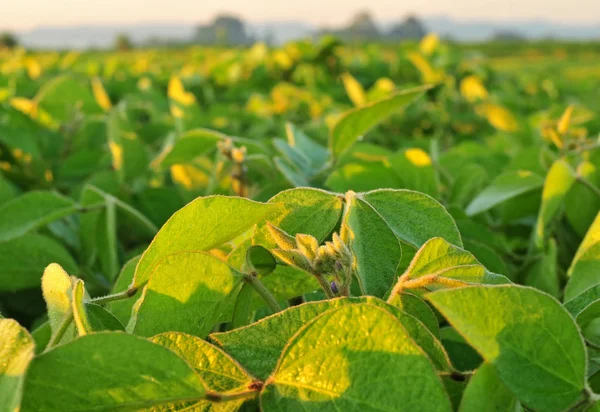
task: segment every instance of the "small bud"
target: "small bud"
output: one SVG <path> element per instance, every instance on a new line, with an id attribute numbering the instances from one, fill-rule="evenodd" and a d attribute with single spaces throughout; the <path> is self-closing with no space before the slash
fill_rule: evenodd
<path id="1" fill-rule="evenodd" d="M 337 295 L 339 293 L 337 285 L 335 281 L 332 281 L 330 287 L 331 285 L 331 289 L 333 293 Z"/>
<path id="2" fill-rule="evenodd" d="M 300 251 L 296 250 L 289 250 L 273 249 L 272 254 L 282 261 L 291 266 L 293 266 L 310 273 L 312 272 L 312 267 L 309 261 Z"/>
<path id="3" fill-rule="evenodd" d="M 296 239 L 285 232 L 281 229 L 273 225 L 269 222 L 267 222 L 267 227 L 273 239 L 280 249 L 287 250 L 296 249 Z"/>
<path id="4" fill-rule="evenodd" d="M 243 148 L 233 148 L 231 151 L 231 157 L 234 162 L 239 163 L 243 163 L 246 153 L 246 147 L 241 147 Z"/>
<path id="5" fill-rule="evenodd" d="M 317 254 L 319 246 L 316 238 L 310 235 L 302 234 L 297 234 L 295 240 L 296 238 L 296 243 L 299 250 L 310 260 L 314 260 Z"/>

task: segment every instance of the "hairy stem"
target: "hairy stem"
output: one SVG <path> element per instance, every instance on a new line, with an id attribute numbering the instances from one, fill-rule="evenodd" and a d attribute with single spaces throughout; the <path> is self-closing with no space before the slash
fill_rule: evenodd
<path id="1" fill-rule="evenodd" d="M 104 304 L 109 302 L 127 299 L 134 296 L 138 290 L 137 288 L 130 288 L 122 292 L 117 293 L 104 296 L 97 297 L 90 300 L 91 303 L 100 304 Z"/>
<path id="2" fill-rule="evenodd" d="M 282 310 L 279 304 L 275 298 L 271 293 L 258 278 L 255 273 L 244 274 L 244 280 L 252 286 L 256 291 L 263 299 L 274 313 L 280 312 Z"/>
<path id="3" fill-rule="evenodd" d="M 46 351 L 47 350 L 57 345 L 64 335 L 69 326 L 73 320 L 73 313 L 71 308 L 65 315 L 57 331 L 51 338 L 46 347 Z"/>
<path id="4" fill-rule="evenodd" d="M 462 281 L 441 276 L 434 274 L 419 277 L 415 279 L 411 279 L 405 274 L 400 277 L 397 284 L 392 291 L 388 300 L 388 302 L 396 295 L 402 293 L 403 290 L 408 289 L 416 289 L 425 288 L 430 285 L 437 284 L 452 287 L 468 286 L 469 283 Z"/>
<path id="5" fill-rule="evenodd" d="M 319 283 L 321 287 L 324 291 L 327 297 L 330 298 L 334 298 L 335 296 L 328 281 L 327 280 L 324 275 L 316 273 L 313 274 Z"/>

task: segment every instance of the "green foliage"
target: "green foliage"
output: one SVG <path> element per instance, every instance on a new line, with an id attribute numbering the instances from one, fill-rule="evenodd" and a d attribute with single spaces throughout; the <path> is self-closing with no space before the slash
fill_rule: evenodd
<path id="1" fill-rule="evenodd" d="M 510 59 L 475 59 L 431 34 L 418 44 L 349 46 L 332 39 L 291 43 L 280 47 L 166 49 L 128 53 L 34 53 L 20 48 L 0 52 L 0 410 L 30 411 L 318 411 L 329 410 L 418 411 L 585 411 L 598 409 L 600 394 L 600 145 L 597 112 L 598 69 L 590 56 L 572 45 L 514 68 L 521 49 L 513 44 Z"/>

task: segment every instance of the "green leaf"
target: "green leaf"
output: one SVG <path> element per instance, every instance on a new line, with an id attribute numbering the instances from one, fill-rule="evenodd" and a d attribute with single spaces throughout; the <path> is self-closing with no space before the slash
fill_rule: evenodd
<path id="1" fill-rule="evenodd" d="M 542 201 L 536 225 L 535 234 L 535 240 L 537 248 L 542 248 L 546 237 L 546 228 L 555 217 L 564 201 L 565 197 L 575 182 L 575 176 L 573 171 L 569 165 L 562 159 L 554 162 L 547 174 L 542 193 Z"/>
<path id="2" fill-rule="evenodd" d="M 585 348 L 577 327 L 568 312 L 553 298 L 534 289 L 515 285 L 468 287 L 443 290 L 428 295 L 428 299 L 485 359 L 495 367 L 501 380 L 528 408 L 547 411 L 560 411 L 569 407 L 580 397 L 585 386 L 586 362 Z"/>
<path id="3" fill-rule="evenodd" d="M 168 332 L 152 337 L 151 341 L 167 348 L 177 354 L 191 366 L 203 381 L 207 389 L 217 392 L 242 391 L 247 389 L 254 379 L 232 358 L 219 348 L 197 337 L 177 332 Z M 184 405 L 177 405 L 181 408 L 185 406 L 185 410 L 220 411 L 236 411 L 245 400 L 241 399 L 218 404 L 206 401 L 190 402 Z"/>
<path id="4" fill-rule="evenodd" d="M 84 300 L 85 296 L 85 292 L 84 283 L 81 279 L 77 279 L 73 284 L 72 297 L 72 309 L 74 321 L 76 326 L 77 330 L 79 336 L 83 336 L 93 331 L 89 321 L 85 308 Z"/>
<path id="5" fill-rule="evenodd" d="M 342 199 L 335 194 L 318 189 L 306 188 L 284 190 L 269 200 L 268 204 L 283 204 L 285 208 L 285 213 L 281 213 L 274 219 L 270 219 L 271 223 L 294 237 L 298 233 L 313 235 L 320 243 L 335 229 L 342 213 Z M 258 244 L 272 250 L 276 246 L 265 225 L 258 228 L 254 236 L 254 244 Z"/>
<path id="6" fill-rule="evenodd" d="M 286 128 L 286 135 L 288 144 L 292 147 L 296 149 L 306 157 L 309 161 L 310 167 L 313 173 L 323 169 L 329 160 L 329 153 L 327 149 L 314 141 L 291 123 L 286 123 L 285 130 Z"/>
<path id="7" fill-rule="evenodd" d="M 26 372 L 29 364 L 34 355 L 35 345 L 33 339 L 26 329 L 22 327 L 14 319 L 0 319 L 0 410 L 7 411 L 18 411 L 21 401 L 23 384 Z"/>
<path id="8" fill-rule="evenodd" d="M 18 197 L 3 204 L 0 208 L 0 215 L 2 218 L 0 221 L 0 241 L 7 241 L 23 235 L 29 232 L 37 229 L 53 221 L 72 214 L 77 211 L 77 207 L 74 201 L 68 198 L 53 192 L 32 191 Z"/>
<path id="9" fill-rule="evenodd" d="M 341 118 L 334 126 L 331 132 L 329 142 L 329 147 L 333 157 L 337 158 L 349 149 L 357 140 L 371 129 L 423 94 L 431 86 L 424 86 L 401 91 L 395 94 L 385 98 L 368 104 L 362 107 L 348 111 Z"/>
<path id="10" fill-rule="evenodd" d="M 387 303 L 414 317 L 424 324 L 435 337 L 439 339 L 440 333 L 439 323 L 435 314 L 428 304 L 426 303 L 418 297 L 410 293 L 403 292 L 395 295 Z"/>
<path id="11" fill-rule="evenodd" d="M 600 197 L 578 179 L 564 199 L 566 218 L 580 236 L 584 236 L 600 208 Z M 577 168 L 577 175 L 582 178 L 585 179 L 597 187 L 600 187 L 600 165 L 595 164 L 591 161 L 582 161 Z"/>
<path id="12" fill-rule="evenodd" d="M 400 320 L 410 335 L 429 356 L 438 370 L 451 370 L 449 362 L 440 344 L 432 333 L 419 320 L 395 307 L 388 305 L 379 299 L 368 297 L 362 298 L 340 298 L 308 303 L 290 308 L 247 326 L 227 332 L 210 334 L 210 339 L 220 346 L 237 360 L 251 373 L 261 379 L 265 379 L 272 373 L 283 350 L 290 339 L 306 324 L 327 310 L 353 304 L 366 302 L 383 308 Z"/>
<path id="13" fill-rule="evenodd" d="M 246 325 L 251 322 L 253 314 L 253 302 L 256 292 L 252 286 L 248 283 L 244 282 L 241 287 L 236 299 L 232 320 L 232 328 L 235 329 Z"/>
<path id="14" fill-rule="evenodd" d="M 143 295 L 133 330 L 136 335 L 149 336 L 168 331 L 175 331 L 188 333 L 202 337 L 206 336 L 217 323 L 231 321 L 235 299 L 231 294 L 242 279 L 242 275 L 234 271 L 221 261 L 213 256 L 202 252 L 179 252 L 166 257 L 155 267 Z"/>
<path id="15" fill-rule="evenodd" d="M 481 283 L 509 283 L 510 281 L 503 276 L 492 273 L 486 270 L 471 253 L 457 246 L 451 244 L 442 238 L 436 237 L 426 242 L 419 250 L 406 270 L 403 275 L 409 278 L 414 279 L 428 275 L 435 275 L 439 277 L 454 279 L 466 282 Z"/>
<path id="16" fill-rule="evenodd" d="M 440 331 L 441 341 L 452 363 L 457 370 L 465 372 L 472 371 L 478 368 L 482 364 L 483 360 L 479 354 L 475 351 L 455 329 L 449 326 L 444 326 Z"/>
<path id="17" fill-rule="evenodd" d="M 107 138 L 112 158 L 113 167 L 117 172 L 121 181 L 129 181 L 142 176 L 147 172 L 149 161 L 146 144 L 137 134 L 127 118 L 127 116 L 124 104 L 120 104 L 110 112 L 107 122 Z"/>
<path id="18" fill-rule="evenodd" d="M 6 242 L 0 242 L 0 291 L 13 291 L 30 288 L 39 288 L 44 268 L 54 261 L 64 267 L 68 272 L 77 273 L 79 268 L 73 258 L 63 246 L 51 238 L 37 234 L 28 234 Z"/>
<path id="19" fill-rule="evenodd" d="M 394 174 L 387 158 L 382 159 L 371 159 L 348 163 L 344 164 L 333 171 L 328 177 L 325 183 L 326 187 L 337 192 L 345 192 L 351 190 L 358 192 L 365 192 L 383 187 L 390 188 L 401 188 L 405 187 L 399 177 Z"/>
<path id="20" fill-rule="evenodd" d="M 396 174 L 402 183 L 400 188 L 413 190 L 425 193 L 435 198 L 440 198 L 437 174 L 433 166 L 431 158 L 428 153 L 419 148 L 411 148 L 399 152 L 389 158 L 389 162 L 392 169 Z M 387 187 L 381 185 L 378 187 Z"/>
<path id="21" fill-rule="evenodd" d="M 434 237 L 441 237 L 458 246 L 462 246 L 460 234 L 453 219 L 441 204 L 432 198 L 422 193 L 406 190 L 395 190 L 383 189 L 361 194 L 362 199 L 369 203 L 385 221 L 399 239 L 419 248 L 428 240 Z"/>
<path id="22" fill-rule="evenodd" d="M 133 279 L 136 267 L 141 257 L 142 256 L 136 256 L 127 262 L 123 267 L 112 289 L 111 293 L 120 293 L 128 290 Z M 132 309 L 139 295 L 136 295 L 136 297 L 110 302 L 107 304 L 107 308 L 122 324 L 127 325 L 128 322 L 131 315 Z"/>
<path id="23" fill-rule="evenodd" d="M 584 292 L 588 288 L 594 286 L 599 283 L 598 274 L 600 271 L 600 212 L 599 212 L 579 247 L 567 272 L 569 279 L 564 292 L 564 299 L 569 300 Z"/>
<path id="24" fill-rule="evenodd" d="M 97 103 L 92 93 L 91 88 L 76 79 L 71 75 L 61 75 L 50 80 L 42 86 L 35 98 L 38 106 L 60 122 L 66 122 L 70 120 L 74 117 L 75 111 L 80 111 L 86 114 L 98 114 L 102 113 L 102 109 Z"/>
<path id="25" fill-rule="evenodd" d="M 72 314 L 72 297 L 73 284 L 72 280 L 66 272 L 58 264 L 52 263 L 46 268 L 42 277 L 42 293 L 47 306 L 48 316 L 52 332 L 52 336 L 56 334 L 66 317 Z M 59 342 L 65 342 L 71 340 L 75 335 L 75 329 L 73 324 L 71 324 Z"/>
<path id="26" fill-rule="evenodd" d="M 576 297 L 564 304 L 565 309 L 568 310 L 575 319 L 587 340 L 594 345 L 600 345 L 600 340 L 596 333 L 590 334 L 586 333 L 595 330 L 595 324 L 600 316 L 600 285 L 596 285 L 588 289 Z"/>
<path id="27" fill-rule="evenodd" d="M 212 249 L 244 233 L 256 224 L 275 217 L 283 212 L 283 205 L 275 203 L 265 204 L 237 197 L 211 196 L 196 199 L 174 214 L 160 230 L 149 247 L 144 253 L 137 267 L 133 282 L 134 286 L 139 287 L 146 284 L 154 268 L 165 256 L 182 251 L 190 250 L 201 251 Z"/>
<path id="28" fill-rule="evenodd" d="M 99 305 L 90 302 L 86 302 L 84 308 L 92 331 L 125 331 L 125 328 L 121 322 L 111 313 Z"/>
<path id="29" fill-rule="evenodd" d="M 188 364 L 169 349 L 139 337 L 119 332 L 105 332 L 86 335 L 66 344 L 58 346 L 34 359 L 31 363 L 26 377 L 21 412 L 49 410 L 86 410 L 111 411 L 120 409 L 133 410 L 148 408 L 170 402 L 199 400 L 204 397 L 205 391 L 203 383 Z"/>
<path id="30" fill-rule="evenodd" d="M 293 337 L 285 348 L 274 372 L 261 394 L 261 405 L 264 412 L 296 410 L 315 411 L 336 409 L 349 411 L 359 405 L 361 410 L 368 411 L 397 410 L 400 404 L 404 410 L 450 411 L 451 406 L 442 384 L 429 360 L 414 343 L 400 322 L 384 310 L 369 304 L 356 304 L 334 309 L 326 312 L 304 327 Z"/>
<path id="31" fill-rule="evenodd" d="M 479 368 L 471 378 L 466 388 L 460 405 L 459 412 L 503 411 L 515 411 L 518 401 L 498 376 L 493 365 L 485 363 Z"/>
<path id="32" fill-rule="evenodd" d="M 547 245 L 536 260 L 533 261 L 531 265 L 526 268 L 524 274 L 524 283 L 525 285 L 534 287 L 547 293 L 557 298 L 560 296 L 560 282 L 557 263 L 558 263 L 557 248 L 555 239 L 550 239 Z"/>
<path id="33" fill-rule="evenodd" d="M 366 202 L 352 192 L 347 192 L 346 211 L 343 219 L 341 235 L 353 253 L 354 257 L 354 270 L 362 290 L 365 294 L 383 297 L 393 284 L 396 277 L 396 271 L 402 255 L 401 247 L 394 233 L 376 211 Z"/>
<path id="34" fill-rule="evenodd" d="M 276 266 L 276 261 L 274 257 L 268 250 L 261 246 L 252 246 L 247 249 L 246 256 L 246 264 L 249 270 L 259 275 L 267 275 L 271 273 L 275 270 Z"/>
<path id="35" fill-rule="evenodd" d="M 467 207 L 466 211 L 467 215 L 472 216 L 488 210 L 508 200 L 516 197 L 539 189 L 543 186 L 544 182 L 543 178 L 529 171 L 510 171 L 499 176 L 473 200 Z"/>
<path id="36" fill-rule="evenodd" d="M 179 137 L 173 144 L 169 144 L 157 158 L 153 160 L 152 165 L 166 168 L 176 164 L 181 164 L 190 163 L 196 158 L 215 150 L 218 142 L 228 137 L 227 136 L 215 131 L 207 129 L 194 129 L 186 132 Z"/>

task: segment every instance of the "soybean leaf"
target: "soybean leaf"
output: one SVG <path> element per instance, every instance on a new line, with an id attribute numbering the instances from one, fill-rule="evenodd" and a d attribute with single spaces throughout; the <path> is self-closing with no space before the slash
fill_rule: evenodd
<path id="1" fill-rule="evenodd" d="M 600 340 L 595 330 L 596 319 L 600 318 L 600 285 L 596 285 L 588 289 L 576 297 L 564 304 L 565 307 L 576 320 L 587 340 L 594 345 L 598 345 Z"/>
<path id="2" fill-rule="evenodd" d="M 275 270 L 276 266 L 276 261 L 274 257 L 268 250 L 261 246 L 256 245 L 248 247 L 246 254 L 246 264 L 249 270 L 261 276 L 270 274 Z"/>
<path id="3" fill-rule="evenodd" d="M 256 224 L 275 217 L 284 212 L 283 205 L 275 203 L 265 204 L 237 197 L 211 196 L 196 199 L 174 214 L 161 229 L 143 255 L 137 267 L 133 282 L 134 286 L 139 287 L 147 283 L 151 273 L 160 260 L 171 254 L 186 250 L 209 250 L 230 240 L 245 232 Z"/>
<path id="4" fill-rule="evenodd" d="M 152 342 L 159 344 L 173 351 L 190 365 L 205 384 L 206 388 L 220 393 L 237 390 L 242 391 L 246 390 L 254 380 L 236 361 L 219 348 L 197 337 L 177 332 L 168 332 L 150 338 Z M 214 403 L 207 401 L 192 402 L 176 405 L 176 408 L 200 410 L 205 411 L 217 411 L 221 412 L 238 410 L 245 400 L 241 399 L 222 403 Z"/>
<path id="5" fill-rule="evenodd" d="M 435 198 L 440 198 L 437 174 L 432 164 L 432 160 L 428 153 L 419 148 L 411 148 L 399 152 L 389 158 L 391 168 L 396 174 L 402 183 L 400 188 L 414 190 L 425 193 Z M 380 185 L 379 187 L 388 187 Z"/>
<path id="6" fill-rule="evenodd" d="M 414 317 L 424 324 L 435 337 L 439 339 L 440 337 L 440 331 L 438 319 L 433 311 L 427 303 L 426 303 L 418 297 L 410 293 L 402 292 L 404 293 L 396 294 L 387 302 L 392 306 L 396 307 L 406 313 Z"/>
<path id="7" fill-rule="evenodd" d="M 580 236 L 584 236 L 600 208 L 600 198 L 587 186 L 578 180 L 573 185 L 573 186 L 564 200 L 565 206 L 565 216 L 569 222 Z M 577 175 L 581 178 L 585 179 L 597 187 L 600 187 L 600 165 L 591 161 L 583 161 L 577 167 Z"/>
<path id="8" fill-rule="evenodd" d="M 119 332 L 103 332 L 84 336 L 66 344 L 58 346 L 34 359 L 31 363 L 25 381 L 21 411 L 64 410 L 99 410 L 136 409 L 148 408 L 170 402 L 201 400 L 205 393 L 204 385 L 191 367 L 171 350 L 142 338 Z"/>
<path id="9" fill-rule="evenodd" d="M 423 94 L 431 86 L 424 86 L 401 91 L 393 95 L 346 112 L 338 122 L 334 126 L 331 132 L 329 142 L 329 148 L 333 157 L 337 158 L 349 149 L 361 136 L 393 114 Z"/>
<path id="10" fill-rule="evenodd" d="M 192 162 L 196 158 L 216 149 L 216 143 L 228 137 L 220 133 L 207 129 L 194 129 L 186 132 L 179 137 L 173 144 L 169 144 L 157 158 L 152 161 L 153 166 L 158 166 L 166 168 L 176 164 L 183 164 Z"/>
<path id="11" fill-rule="evenodd" d="M 366 411 L 396 410 L 400 404 L 405 410 L 450 411 L 451 406 L 442 384 L 429 360 L 414 343 L 400 322 L 383 309 L 367 304 L 356 304 L 334 309 L 326 312 L 304 327 L 293 337 L 285 348 L 274 373 L 261 394 L 261 407 L 265 412 L 274 411 L 298 410 L 315 411 L 326 409 L 350 410 L 360 403 L 360 409 Z"/>
<path id="12" fill-rule="evenodd" d="M 6 242 L 0 242 L 0 291 L 13 291 L 30 288 L 38 288 L 45 267 L 54 261 L 64 267 L 68 272 L 77 273 L 78 267 L 72 256 L 62 245 L 51 238 L 37 234 L 28 234 Z"/>
<path id="13" fill-rule="evenodd" d="M 546 411 L 560 411 L 569 407 L 580 397 L 585 386 L 586 362 L 585 348 L 577 327 L 568 312 L 554 298 L 532 288 L 514 285 L 468 287 L 443 290 L 428 295 L 428 299 L 485 359 L 495 367 L 500 378 L 511 391 L 528 407 Z"/>
<path id="14" fill-rule="evenodd" d="M 528 267 L 524 268 L 524 284 L 528 286 L 532 286 L 549 294 L 557 298 L 560 296 L 560 282 L 557 262 L 558 261 L 556 240 L 550 239 L 545 248 L 533 262 Z"/>
<path id="15" fill-rule="evenodd" d="M 336 228 L 342 213 L 342 200 L 335 194 L 318 189 L 306 188 L 298 188 L 283 191 L 269 200 L 268 204 L 283 204 L 286 211 L 271 219 L 271 223 L 293 236 L 299 233 L 313 235 L 320 243 Z M 275 244 L 265 226 L 260 226 L 254 236 L 254 244 L 259 244 L 270 249 L 274 248 Z"/>
<path id="16" fill-rule="evenodd" d="M 547 174 L 542 193 L 542 201 L 536 225 L 535 236 L 535 240 L 537 248 L 542 248 L 544 244 L 546 228 L 555 217 L 564 201 L 565 197 L 575 182 L 575 176 L 573 171 L 565 160 L 561 159 L 554 162 Z"/>
<path id="17" fill-rule="evenodd" d="M 92 331 L 125 331 L 125 328 L 121 322 L 111 313 L 102 307 L 96 304 L 87 301 L 84 306 L 85 312 L 89 322 Z"/>
<path id="18" fill-rule="evenodd" d="M 74 201 L 68 198 L 53 192 L 36 191 L 32 191 L 13 199 L 0 206 L 0 215 L 2 218 L 0 221 L 0 241 L 5 241 L 13 239 L 43 226 L 53 221 L 72 214 L 77 211 L 77 207 Z"/>
<path id="19" fill-rule="evenodd" d="M 83 336 L 91 332 L 92 330 L 85 308 L 84 300 L 85 296 L 85 290 L 83 281 L 81 279 L 77 279 L 73 284 L 72 295 L 72 309 L 74 322 L 79 336 Z"/>
<path id="20" fill-rule="evenodd" d="M 410 335 L 429 356 L 438 370 L 451 370 L 448 359 L 440 344 L 432 333 L 418 320 L 412 316 L 376 298 L 366 297 L 364 298 L 342 298 L 308 303 L 290 308 L 271 316 L 264 318 L 257 322 L 250 325 L 227 332 L 210 334 L 210 339 L 220 346 L 237 360 L 251 373 L 261 379 L 266 379 L 273 371 L 284 347 L 287 343 L 298 331 L 302 327 L 316 317 L 330 309 L 348 305 L 366 302 L 383 308 L 399 319 Z"/>
<path id="21" fill-rule="evenodd" d="M 61 122 L 66 122 L 72 118 L 74 109 L 80 110 L 84 113 L 89 114 L 99 114 L 103 111 L 96 101 L 92 93 L 91 89 L 76 79 L 71 75 L 61 75 L 52 79 L 45 83 L 38 93 L 35 98 L 39 108 L 44 110 L 55 119 Z"/>
<path id="22" fill-rule="evenodd" d="M 590 287 L 594 286 L 599 283 L 598 274 L 600 271 L 600 211 L 596 217 L 579 247 L 567 272 L 569 279 L 564 292 L 564 299 L 568 300 L 572 299 Z"/>
<path id="23" fill-rule="evenodd" d="M 113 168 L 116 170 L 121 181 L 129 181 L 140 177 L 147 171 L 149 162 L 147 148 L 143 141 L 137 134 L 127 118 L 127 116 L 124 104 L 120 104 L 113 109 L 109 115 L 107 123 L 107 138 L 112 158 Z"/>
<path id="24" fill-rule="evenodd" d="M 406 270 L 403 275 L 413 279 L 429 275 L 434 276 L 454 279 L 466 282 L 485 283 L 509 283 L 508 279 L 501 275 L 495 274 L 488 271 L 477 260 L 471 253 L 457 246 L 451 244 L 442 238 L 436 237 L 426 242 L 419 250 Z"/>
<path id="25" fill-rule="evenodd" d="M 319 171 L 325 167 L 329 158 L 329 153 L 327 149 L 314 141 L 303 132 L 291 123 L 286 123 L 285 130 L 286 128 L 286 135 L 288 144 L 302 153 L 306 157 L 308 158 L 311 169 L 313 173 Z"/>
<path id="26" fill-rule="evenodd" d="M 470 379 L 465 391 L 460 405 L 459 412 L 501 411 L 515 411 L 518 401 L 498 376 L 496 371 L 493 365 L 486 363 L 480 367 Z"/>
<path id="27" fill-rule="evenodd" d="M 136 335 L 149 336 L 168 331 L 184 332 L 203 337 L 207 335 L 217 323 L 231 321 L 235 298 L 231 294 L 242 279 L 241 275 L 230 268 L 220 260 L 206 253 L 185 251 L 169 255 L 156 265 L 145 289 L 139 305 L 133 330 Z"/>
<path id="28" fill-rule="evenodd" d="M 366 294 L 383 297 L 392 285 L 396 275 L 396 270 L 401 259 L 402 251 L 396 236 L 377 212 L 367 203 L 349 191 L 346 202 L 346 211 L 343 219 L 341 235 L 352 251 L 354 256 L 354 270 L 362 290 Z"/>
<path id="29" fill-rule="evenodd" d="M 524 171 L 507 172 L 499 176 L 473 200 L 467 207 L 466 211 L 467 215 L 472 216 L 481 213 L 518 196 L 540 189 L 543 185 L 544 181 L 542 177 L 529 171 Z"/>
<path id="30" fill-rule="evenodd" d="M 18 322 L 12 319 L 0 319 L 0 410 L 9 411 L 18 411 L 21 400 L 23 383 L 28 366 L 34 355 L 34 351 L 35 345 L 33 339 L 27 330 L 19 325 Z"/>
<path id="31" fill-rule="evenodd" d="M 457 370 L 462 371 L 472 371 L 476 369 L 481 365 L 483 360 L 479 354 L 466 342 L 463 336 L 458 333 L 455 329 L 449 326 L 447 326 L 440 329 L 441 341 L 452 363 Z"/>
<path id="32" fill-rule="evenodd" d="M 428 240 L 434 237 L 441 237 L 458 246 L 462 246 L 460 234 L 453 219 L 441 204 L 432 198 L 422 193 L 406 190 L 395 190 L 383 189 L 361 194 L 362 199 L 369 203 L 385 221 L 399 239 L 419 248 Z"/>
<path id="33" fill-rule="evenodd" d="M 47 306 L 48 316 L 52 332 L 52 336 L 56 334 L 64 320 L 72 314 L 72 297 L 73 284 L 72 280 L 59 264 L 53 263 L 46 268 L 42 277 L 42 293 Z M 71 323 L 59 342 L 65 342 L 71 340 L 75 334 L 75 329 L 73 324 Z"/>

